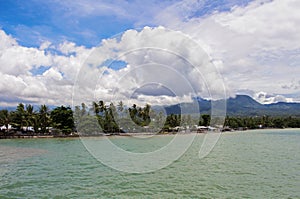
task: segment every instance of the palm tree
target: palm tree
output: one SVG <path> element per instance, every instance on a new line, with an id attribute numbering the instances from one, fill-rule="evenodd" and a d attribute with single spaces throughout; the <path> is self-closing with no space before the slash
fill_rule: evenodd
<path id="1" fill-rule="evenodd" d="M 147 103 L 143 110 L 143 115 L 142 115 L 144 123 L 144 125 L 149 125 L 149 124 L 151 120 L 150 116 L 151 106 L 148 104 Z"/>
<path id="2" fill-rule="evenodd" d="M 100 112 L 102 112 L 106 110 L 106 105 L 105 107 L 104 101 L 100 100 L 102 101 L 99 101 L 99 108 Z"/>
<path id="3" fill-rule="evenodd" d="M 121 100 L 118 104 L 118 111 L 122 113 L 124 109 L 124 105 L 122 101 Z"/>
<path id="4" fill-rule="evenodd" d="M 87 108 L 84 102 L 83 104 L 82 102 L 81 107 L 82 107 L 81 112 L 81 117 L 85 116 L 87 113 Z"/>
<path id="5" fill-rule="evenodd" d="M 41 131 L 43 134 L 47 132 L 47 127 L 48 127 L 50 123 L 50 119 L 49 108 L 45 105 L 41 105 L 39 110 L 40 122 L 41 127 Z"/>
<path id="6" fill-rule="evenodd" d="M 99 106 L 97 102 L 93 102 L 92 105 L 95 113 L 97 116 L 100 112 L 100 110 Z"/>
<path id="7" fill-rule="evenodd" d="M 28 127 L 32 125 L 33 125 L 33 117 L 35 113 L 34 114 L 34 109 L 32 105 L 28 104 L 29 105 L 26 105 L 25 117 L 26 127 L 26 131 L 28 131 Z"/>
<path id="8" fill-rule="evenodd" d="M 35 111 L 31 118 L 31 123 L 33 127 L 34 133 L 36 134 L 38 133 L 41 126 L 40 123 L 40 118 L 39 113 L 38 115 Z"/>
<path id="9" fill-rule="evenodd" d="M 25 108 L 24 104 L 21 103 L 17 105 L 16 111 L 15 111 L 11 113 L 12 118 L 12 122 L 11 120 L 13 126 L 17 128 L 17 130 L 22 130 L 22 128 L 26 122 L 26 115 Z"/>
<path id="10" fill-rule="evenodd" d="M 0 113 L 0 122 L 2 126 L 3 124 L 6 128 L 4 136 L 6 136 L 9 130 L 8 127 L 9 129 L 9 125 L 11 121 L 11 115 L 9 111 L 7 110 L 1 110 Z"/>
<path id="11" fill-rule="evenodd" d="M 135 104 L 133 104 L 132 108 L 129 108 L 128 110 L 131 118 L 134 123 L 137 123 L 136 118 L 137 112 L 138 114 L 137 105 Z"/>

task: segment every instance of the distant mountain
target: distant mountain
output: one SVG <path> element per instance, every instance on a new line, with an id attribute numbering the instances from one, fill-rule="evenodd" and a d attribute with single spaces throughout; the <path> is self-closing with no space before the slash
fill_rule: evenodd
<path id="1" fill-rule="evenodd" d="M 265 115 L 280 116 L 295 115 L 300 116 L 300 103 L 290 103 L 282 102 L 271 104 L 261 104 L 252 98 L 246 95 L 237 95 L 236 97 L 227 99 L 226 101 L 227 109 L 227 115 L 232 116 L 258 116 Z M 192 103 L 183 103 L 181 104 L 173 105 L 165 107 L 167 114 L 181 114 L 181 110 L 188 110 L 189 114 L 198 114 L 197 110 L 193 108 L 196 105 Z M 200 114 L 209 114 L 211 110 L 211 101 L 203 99 L 198 97 L 194 99 L 194 103 L 198 103 L 200 110 Z M 214 101 L 217 103 L 222 103 L 219 101 Z"/>
<path id="2" fill-rule="evenodd" d="M 281 102 L 270 104 L 261 104 L 249 96 L 245 95 L 236 95 L 236 97 L 227 99 L 226 102 L 226 115 L 231 116 L 260 116 L 264 115 L 277 116 L 300 116 L 300 103 L 291 103 Z M 199 97 L 194 97 L 192 103 L 184 103 L 173 105 L 167 106 L 163 106 L 167 114 L 199 114 L 199 112 L 202 114 L 211 114 L 211 100 L 207 100 Z M 10 111 L 14 111 L 17 107 L 0 107 L 0 110 L 4 109 L 8 109 Z M 160 111 L 162 107 L 154 106 L 153 109 L 159 111 Z M 50 111 L 57 106 L 49 106 Z M 222 103 L 222 101 L 214 101 L 215 104 Z M 38 110 L 39 106 L 35 105 L 35 110 Z"/>
<path id="3" fill-rule="evenodd" d="M 266 107 L 262 104 L 256 101 L 252 98 L 246 95 L 238 95 L 234 98 L 231 98 L 227 99 L 227 115 L 232 115 L 239 116 L 237 115 L 245 116 L 243 115 L 251 116 L 260 115 L 260 112 L 264 112 L 266 111 Z"/>
<path id="4" fill-rule="evenodd" d="M 268 110 L 275 115 L 279 115 L 277 114 L 280 113 L 287 115 L 296 115 L 300 116 L 300 103 L 294 103 L 278 102 L 279 103 L 269 104 L 264 106 L 268 107 Z"/>

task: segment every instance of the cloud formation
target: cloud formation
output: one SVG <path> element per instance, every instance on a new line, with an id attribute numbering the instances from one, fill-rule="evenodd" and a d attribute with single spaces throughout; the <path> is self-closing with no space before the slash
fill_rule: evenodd
<path id="1" fill-rule="evenodd" d="M 10 98 L 16 97 L 25 101 L 30 101 L 37 104 L 44 103 L 51 105 L 72 104 L 72 94 L 77 104 L 84 102 L 88 104 L 95 100 L 115 101 L 124 100 L 139 104 L 149 103 L 154 105 L 173 104 L 183 102 L 190 102 L 194 96 L 203 96 L 213 98 L 222 98 L 224 94 L 224 86 L 219 74 L 210 59 L 200 46 L 188 37 L 179 32 L 166 29 L 162 27 L 153 28 L 145 27 L 142 31 L 129 30 L 115 38 L 103 40 L 100 46 L 89 49 L 70 42 L 65 42 L 55 46 L 48 42 L 43 42 L 39 48 L 30 48 L 19 45 L 14 38 L 1 31 L 1 41 L 6 47 L 0 50 L 1 56 L 0 60 L 1 66 L 2 85 L 0 91 Z M 169 92 L 161 92 L 158 96 L 146 91 L 149 84 L 166 87 Z M 121 61 L 127 65 L 118 69 L 111 68 L 109 60 Z M 3 107 L 9 102 L 2 102 Z M 136 93 L 138 89 L 143 92 Z"/>
<path id="2" fill-rule="evenodd" d="M 183 102 L 191 102 L 193 96 L 200 96 L 214 98 L 224 98 L 225 93 L 223 82 L 217 70 L 204 50 L 196 43 L 187 36 L 177 31 L 172 31 L 162 27 L 153 28 L 145 27 L 142 31 L 130 30 L 127 31 L 119 37 L 103 41 L 101 46 L 95 49 L 83 65 L 79 74 L 74 92 L 78 93 L 75 97 L 77 103 L 87 98 L 82 98 L 88 90 L 90 92 L 89 96 L 93 96 L 96 99 L 104 98 L 108 101 L 121 100 L 129 100 L 134 103 L 141 104 L 149 103 L 157 105 L 178 103 Z M 120 70 L 113 70 L 107 65 L 102 66 L 108 60 L 115 60 L 122 61 L 128 65 Z M 153 84 L 167 88 L 169 92 L 158 94 L 147 92 L 147 86 Z M 136 93 L 136 89 L 143 90 L 141 94 Z M 145 93 L 148 93 L 146 97 Z"/>
<path id="3" fill-rule="evenodd" d="M 182 100 L 188 101 L 195 95 L 206 97 L 218 97 L 226 87 L 228 95 L 233 95 L 242 90 L 262 103 L 268 103 L 282 101 L 296 101 L 300 99 L 299 73 L 300 53 L 300 17 L 299 12 L 300 4 L 297 0 L 275 1 L 258 0 L 250 2 L 246 1 L 239 4 L 235 1 L 231 1 L 222 6 L 223 10 L 217 6 L 213 9 L 208 7 L 208 1 L 187 1 L 160 3 L 153 1 L 146 3 L 150 9 L 144 14 L 136 8 L 142 6 L 140 2 L 132 3 L 121 1 L 116 6 L 105 1 L 95 7 L 93 1 L 57 2 L 44 2 L 50 8 L 61 5 L 55 12 L 62 18 L 58 20 L 54 15 L 50 20 L 55 22 L 57 27 L 61 27 L 61 22 L 69 24 L 73 29 L 74 34 L 83 34 L 93 40 L 97 34 L 93 29 L 94 25 L 90 22 L 90 28 L 80 29 L 81 24 L 98 15 L 105 16 L 114 15 L 117 19 L 128 20 L 136 26 L 144 25 L 149 18 L 153 18 L 150 23 L 158 27 L 152 28 L 146 27 L 139 31 L 128 30 L 113 39 L 103 39 L 99 47 L 85 47 L 62 38 L 59 43 L 48 40 L 44 37 L 40 28 L 31 30 L 41 37 L 39 47 L 27 47 L 19 43 L 18 39 L 7 34 L 4 30 L 0 30 L 0 92 L 1 106 L 15 105 L 17 98 L 20 102 L 45 103 L 50 105 L 71 104 L 74 82 L 85 88 L 77 93 L 78 99 L 102 99 L 106 100 L 117 99 L 130 99 L 135 102 L 148 101 L 156 104 L 175 103 Z M 151 83 L 155 85 L 169 87 L 174 94 L 166 93 L 150 95 L 151 89 L 144 84 Z M 108 65 L 114 59 L 126 64 L 116 70 Z M 144 88 L 138 96 L 136 90 L 141 87 Z M 195 42 L 203 49 L 199 50 Z"/>
<path id="4" fill-rule="evenodd" d="M 281 102 L 293 102 L 293 99 L 291 98 L 285 97 L 281 95 L 271 95 L 264 92 L 257 92 L 259 93 L 255 93 L 254 98 L 254 99 L 263 104 L 269 104 Z"/>
<path id="5" fill-rule="evenodd" d="M 79 47 L 71 43 L 65 43 L 58 47 L 52 46 L 49 42 L 41 44 L 40 48 L 30 48 L 19 45 L 15 39 L 8 35 L 2 30 L 0 30 L 0 46 L 2 47 L 0 50 L 0 74 L 1 78 L 0 89 L 0 93 L 9 99 L 15 98 L 19 98 L 20 102 L 27 101 L 38 104 L 45 103 L 50 105 L 69 104 L 73 82 L 76 76 L 81 63 L 87 56 L 90 50 L 83 47 Z M 67 47 L 72 48 L 71 52 L 75 52 L 77 54 L 69 56 L 62 54 L 66 52 Z M 11 105 L 8 100 L 1 103 L 1 106 L 6 106 L 15 105 L 15 101 Z M 33 72 L 41 69 L 40 74 Z M 60 55 L 52 52 L 54 50 L 60 53 Z M 43 67 L 47 70 L 42 71 Z"/>
<path id="6" fill-rule="evenodd" d="M 256 92 L 263 91 L 269 93 L 275 93 L 284 95 L 289 94 L 299 95 L 299 89 L 291 89 L 297 87 L 282 86 L 292 84 L 299 81 L 300 63 L 299 55 L 300 43 L 299 27 L 300 21 L 300 16 L 298 11 L 300 7 L 299 1 L 293 0 L 279 1 L 281 0 L 267 1 L 258 1 L 251 2 L 246 6 L 236 6 L 225 12 L 216 12 L 210 15 L 203 17 L 194 16 L 187 18 L 194 12 L 193 9 L 202 6 L 201 2 L 192 1 L 192 5 L 186 9 L 184 14 L 178 12 L 175 5 L 170 7 L 157 16 L 157 21 L 168 27 L 176 30 L 179 29 L 188 34 L 194 39 L 206 46 L 209 54 L 216 62 L 218 67 L 226 82 L 234 93 L 242 89 L 250 89 Z M 185 3 L 190 1 L 183 1 L 180 5 Z"/>

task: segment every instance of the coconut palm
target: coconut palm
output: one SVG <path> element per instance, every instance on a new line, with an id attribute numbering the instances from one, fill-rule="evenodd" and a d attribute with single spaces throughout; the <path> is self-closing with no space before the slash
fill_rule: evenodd
<path id="1" fill-rule="evenodd" d="M 9 130 L 9 125 L 11 122 L 11 115 L 9 111 L 7 110 L 1 110 L 0 113 L 0 122 L 1 126 L 4 125 L 6 129 L 5 128 L 5 133 L 4 135 L 6 136 Z"/>
<path id="2" fill-rule="evenodd" d="M 16 127 L 18 131 L 22 130 L 22 127 L 27 124 L 26 117 L 26 113 L 24 104 L 21 103 L 17 105 L 16 111 L 15 111 L 11 113 L 12 115 L 12 126 Z"/>
<path id="3" fill-rule="evenodd" d="M 29 105 L 26 105 L 25 115 L 26 131 L 28 131 L 28 127 L 32 125 L 33 125 L 33 119 L 34 113 L 35 115 L 34 109 L 32 105 L 28 104 Z"/>
<path id="4" fill-rule="evenodd" d="M 40 124 L 41 128 L 41 133 L 43 134 L 47 132 L 48 130 L 47 128 L 50 124 L 50 113 L 49 108 L 45 105 L 41 105 L 39 109 Z"/>

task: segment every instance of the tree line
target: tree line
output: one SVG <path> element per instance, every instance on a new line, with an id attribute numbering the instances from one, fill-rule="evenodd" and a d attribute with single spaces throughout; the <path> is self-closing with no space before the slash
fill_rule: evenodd
<path id="1" fill-rule="evenodd" d="M 83 103 L 79 106 L 75 106 L 74 113 L 74 119 L 77 129 L 77 131 L 83 134 L 111 133 L 115 133 L 132 132 L 134 131 L 139 132 L 143 131 L 150 123 L 153 116 L 154 111 L 151 111 L 151 107 L 148 103 L 144 107 L 140 107 L 135 104 L 130 107 L 126 108 L 121 100 L 116 106 L 113 102 L 107 104 L 101 100 L 98 102 L 93 102 L 91 108 L 87 108 L 87 106 Z"/>
<path id="2" fill-rule="evenodd" d="M 18 133 L 25 133 L 31 135 L 38 135 L 59 134 L 63 134 L 67 135 L 74 131 L 75 127 L 74 125 L 73 112 L 70 107 L 61 106 L 50 110 L 48 106 L 42 105 L 35 111 L 34 106 L 29 104 L 27 105 L 20 103 L 14 111 L 0 110 L 0 126 L 6 127 L 2 131 L 2 135 L 6 136 L 6 135 Z M 10 125 L 13 128 L 9 129 Z"/>
<path id="3" fill-rule="evenodd" d="M 268 128 L 300 128 L 300 117 L 294 116 L 286 116 L 282 117 L 278 116 L 270 116 L 266 115 L 264 116 L 260 116 L 242 117 L 238 117 L 230 116 L 232 117 L 227 116 L 225 120 L 224 126 L 227 126 L 233 129 L 238 129 L 242 128 L 247 129 Z"/>
<path id="4" fill-rule="evenodd" d="M 201 126 L 210 126 L 210 115 L 204 114 L 200 116 L 190 115 L 171 114 L 167 115 L 153 110 L 148 103 L 143 108 L 134 104 L 130 107 L 126 107 L 121 100 L 116 106 L 114 103 L 106 103 L 101 100 L 93 103 L 89 107 L 83 103 L 79 106 L 75 106 L 73 111 L 70 107 L 61 106 L 50 110 L 48 106 L 42 105 L 35 109 L 31 104 L 25 105 L 20 103 L 14 111 L 0 110 L 0 126 L 6 126 L 1 131 L 3 136 L 18 132 L 34 135 L 68 135 L 76 131 L 83 134 L 115 133 L 132 132 L 138 132 L 151 131 L 156 132 L 160 131 L 164 132 L 168 132 L 172 131 L 179 126 L 183 128 L 191 128 L 196 125 Z M 300 128 L 300 118 L 291 116 L 286 117 L 266 116 L 237 117 L 233 116 L 226 116 L 224 126 L 230 129 L 245 129 L 268 128 Z M 9 125 L 13 127 L 9 133 Z"/>
<path id="5" fill-rule="evenodd" d="M 77 131 L 83 134 L 92 134 L 96 135 L 100 133 L 109 133 L 140 132 L 174 132 L 175 127 L 187 128 L 197 124 L 208 126 L 210 117 L 207 115 L 202 115 L 200 119 L 187 114 L 183 115 L 177 114 L 173 114 L 167 115 L 162 112 L 154 111 L 148 103 L 143 107 L 134 104 L 130 107 L 125 107 L 121 100 L 117 105 L 113 103 L 106 104 L 103 100 L 98 102 L 93 102 L 91 108 L 89 108 L 83 103 L 79 106 L 75 106 L 74 113 L 74 120 L 76 125 Z"/>

